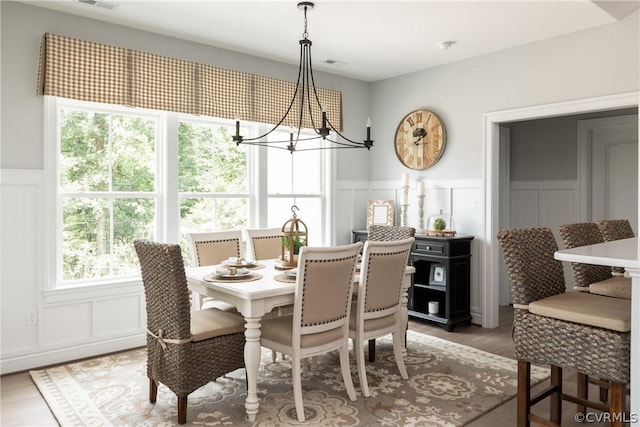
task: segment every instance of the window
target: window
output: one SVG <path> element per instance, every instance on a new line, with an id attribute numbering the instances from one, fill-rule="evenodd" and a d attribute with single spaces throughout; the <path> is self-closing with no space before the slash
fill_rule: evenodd
<path id="1" fill-rule="evenodd" d="M 329 217 L 327 199 L 330 158 L 328 149 L 291 154 L 287 151 L 235 144 L 231 139 L 236 123 L 228 120 L 84 102 L 48 97 L 49 137 L 57 142 L 53 151 L 47 156 L 52 185 L 52 230 L 51 287 L 84 285 L 90 283 L 108 283 L 134 278 L 138 273 L 138 263 L 132 242 L 137 238 L 180 242 L 188 264 L 190 256 L 186 233 L 207 230 L 281 226 L 292 215 L 291 206 L 295 203 L 301 209 L 297 213 L 309 227 L 310 241 L 314 246 L 324 244 Z M 265 131 L 267 125 L 245 124 L 243 135 L 259 135 Z"/>

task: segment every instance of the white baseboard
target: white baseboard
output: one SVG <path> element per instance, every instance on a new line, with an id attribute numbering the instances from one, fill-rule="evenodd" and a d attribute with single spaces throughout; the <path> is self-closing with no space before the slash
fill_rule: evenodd
<path id="1" fill-rule="evenodd" d="M 140 347 L 146 345 L 146 337 L 143 333 L 138 335 L 91 343 L 65 348 L 39 352 L 20 356 L 15 356 L 0 360 L 0 375 L 28 370 L 58 364 L 89 357 Z"/>

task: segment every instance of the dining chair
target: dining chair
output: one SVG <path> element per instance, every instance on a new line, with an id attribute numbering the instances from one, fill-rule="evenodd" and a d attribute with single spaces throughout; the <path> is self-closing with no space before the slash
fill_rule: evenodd
<path id="1" fill-rule="evenodd" d="M 631 278 L 620 276 L 612 276 L 611 267 L 606 266 L 572 262 L 571 264 L 574 282 L 574 290 L 582 291 L 602 295 L 619 298 L 631 299 Z M 604 242 L 599 226 L 593 222 L 584 222 L 562 225 L 558 227 L 561 236 L 565 246 L 568 249 L 600 243 Z"/>
<path id="2" fill-rule="evenodd" d="M 554 258 L 558 243 L 549 227 L 501 230 L 497 236 L 511 284 L 514 312 L 512 335 L 518 367 L 517 426 L 529 426 L 532 421 L 546 425 L 550 423 L 531 412 L 531 407 L 546 398 L 550 398 L 550 421 L 556 425 L 560 423 L 563 399 L 575 403 L 583 413 L 586 406 L 608 412 L 614 426 L 621 426 L 626 400 L 625 389 L 630 377 L 630 339 L 631 305 L 629 300 L 598 295 L 582 292 L 566 292 L 562 263 Z M 531 362 L 551 365 L 551 385 L 536 396 L 531 396 L 530 366 Z M 587 383 L 585 379 L 589 376 L 606 379 L 609 383 L 611 394 L 609 404 L 588 400 Z M 562 385 L 562 369 L 573 369 L 582 375 L 576 396 L 564 393 Z"/>
<path id="3" fill-rule="evenodd" d="M 408 376 L 403 359 L 403 339 L 405 331 L 405 323 L 402 318 L 401 307 L 402 287 L 405 270 L 415 238 L 411 237 L 403 240 L 385 241 L 368 241 L 364 244 L 361 270 L 356 301 L 352 301 L 349 325 L 349 335 L 353 342 L 353 346 L 362 393 L 366 397 L 370 396 L 367 378 L 364 356 L 364 341 L 392 334 L 394 356 L 402 378 L 407 380 Z"/>
<path id="4" fill-rule="evenodd" d="M 256 260 L 277 259 L 282 255 L 282 229 L 278 227 L 276 228 L 245 229 L 246 239 L 246 245 L 249 256 Z M 280 306 L 271 311 L 267 316 L 275 314 L 280 315 L 292 311 L 292 304 L 285 306 Z M 276 352 L 272 351 L 272 359 L 274 363 L 277 357 Z"/>
<path id="5" fill-rule="evenodd" d="M 281 257 L 282 241 L 282 231 L 280 227 L 274 228 L 245 229 L 246 236 L 247 252 L 248 257 L 258 260 L 275 259 Z"/>
<path id="6" fill-rule="evenodd" d="M 606 220 L 595 221 L 601 233 L 603 240 L 606 242 L 636 237 L 630 223 L 627 219 L 606 219 Z M 611 269 L 612 274 L 616 276 L 624 276 L 625 268 L 612 266 Z"/>
<path id="7" fill-rule="evenodd" d="M 369 226 L 367 240 L 376 241 L 387 241 L 400 240 L 412 237 L 415 237 L 416 228 L 405 226 L 397 226 L 377 225 L 373 224 Z M 369 362 L 375 362 L 375 339 L 369 340 L 368 357 Z"/>
<path id="8" fill-rule="evenodd" d="M 302 247 L 299 255 L 294 295 L 293 313 L 264 319 L 262 323 L 261 345 L 291 357 L 293 390 L 297 418 L 300 423 L 305 421 L 302 391 L 301 359 L 339 349 L 342 376 L 349 399 L 355 402 L 356 396 L 351 376 L 349 357 L 349 320 L 355 270 L 362 243 L 358 242 L 350 245 L 327 247 Z"/>
<path id="9" fill-rule="evenodd" d="M 223 231 L 195 232 L 187 234 L 191 246 L 192 266 L 197 267 L 202 266 L 217 265 L 231 257 L 235 257 L 240 258 L 242 253 L 241 249 L 242 243 L 242 230 L 225 230 Z M 194 309 L 207 308 L 216 308 L 225 311 L 238 313 L 236 307 L 231 304 L 209 297 L 203 297 L 199 295 L 193 300 Z"/>
<path id="10" fill-rule="evenodd" d="M 186 423 L 188 394 L 225 374 L 244 367 L 244 320 L 241 316 L 211 308 L 191 313 L 188 288 L 180 246 L 175 244 L 165 244 L 142 240 L 135 240 L 134 245 L 139 261 L 145 296 L 147 323 L 147 375 L 150 381 L 149 398 L 151 403 L 156 403 L 158 383 L 162 383 L 177 395 L 178 424 Z"/>

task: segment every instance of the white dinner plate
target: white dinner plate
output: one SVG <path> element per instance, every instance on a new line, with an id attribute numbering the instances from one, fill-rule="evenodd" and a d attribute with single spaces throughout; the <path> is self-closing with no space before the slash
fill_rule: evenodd
<path id="1" fill-rule="evenodd" d="M 245 260 L 244 262 L 232 261 L 226 260 L 222 262 L 223 265 L 233 267 L 251 267 L 256 265 L 256 261 L 252 260 Z"/>
<path id="2" fill-rule="evenodd" d="M 247 276 L 251 274 L 251 271 L 245 268 L 238 268 L 236 272 L 236 274 L 231 274 L 228 269 L 220 269 L 216 270 L 215 274 L 217 277 L 224 278 L 231 278 L 242 277 Z"/>

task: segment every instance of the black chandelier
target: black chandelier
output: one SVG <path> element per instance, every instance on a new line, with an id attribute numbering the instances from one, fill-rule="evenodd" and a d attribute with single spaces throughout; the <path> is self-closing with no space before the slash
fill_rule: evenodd
<path id="1" fill-rule="evenodd" d="M 366 124 L 366 139 L 360 142 L 349 139 L 337 130 L 327 117 L 326 111 L 321 104 L 315 85 L 311 61 L 311 48 L 312 42 L 308 39 L 307 24 L 307 10 L 313 9 L 315 3 L 309 2 L 300 2 L 296 6 L 304 12 L 304 31 L 302 35 L 303 39 L 299 40 L 300 48 L 300 57 L 298 75 L 295 91 L 292 99 L 284 115 L 272 129 L 262 135 L 252 138 L 244 138 L 240 133 L 240 120 L 236 119 L 236 132 L 232 139 L 237 145 L 244 144 L 277 148 L 287 150 L 291 152 L 298 151 L 351 148 L 371 148 L 374 141 L 370 139 L 370 120 Z M 289 139 L 273 141 L 267 141 L 266 137 L 280 127 L 285 120 L 291 114 L 297 114 L 297 128 L 289 128 Z M 303 131 L 303 116 L 306 109 L 316 136 L 304 136 Z M 312 103 L 316 104 L 318 109 L 322 112 L 320 127 L 316 125 L 312 112 Z M 320 146 L 304 147 L 305 143 L 298 147 L 299 142 L 305 141 L 320 140 L 324 141 Z M 299 105 L 299 111 L 294 111 L 294 105 Z"/>

